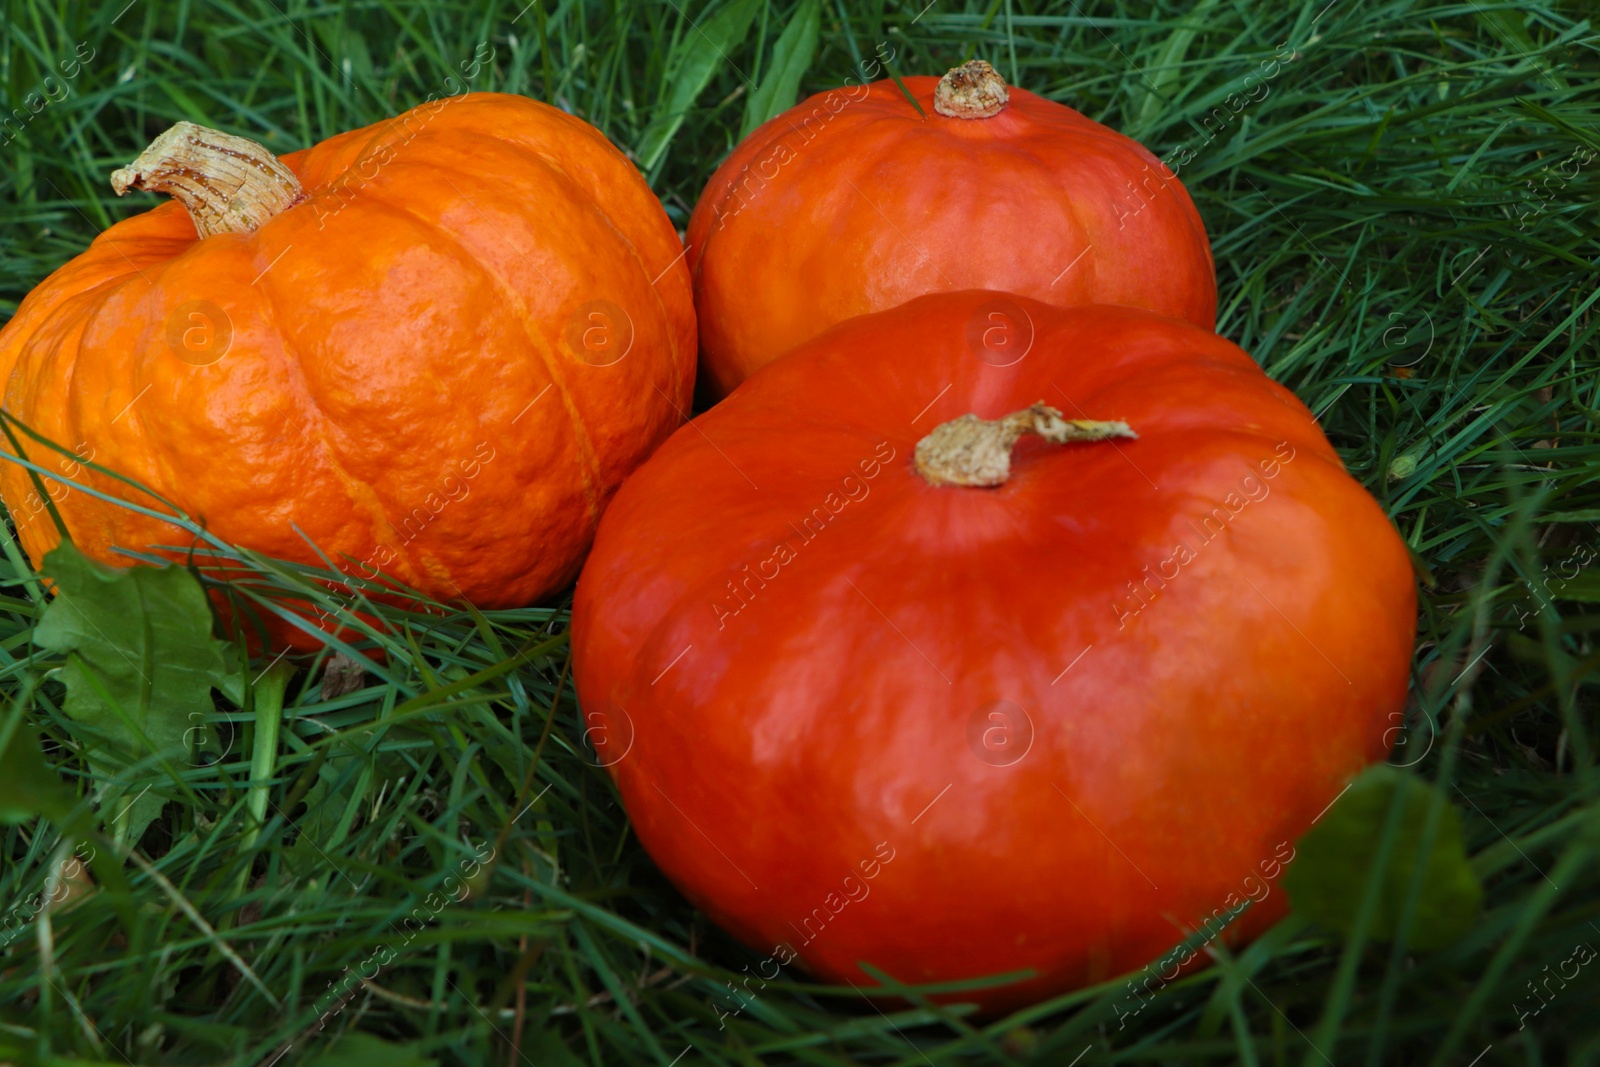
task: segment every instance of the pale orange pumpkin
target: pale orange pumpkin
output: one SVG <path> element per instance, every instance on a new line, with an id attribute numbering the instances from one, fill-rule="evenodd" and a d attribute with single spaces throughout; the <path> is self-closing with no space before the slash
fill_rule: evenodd
<path id="1" fill-rule="evenodd" d="M 49 440 L 145 485 L 226 540 L 281 558 L 317 564 L 319 550 L 349 572 L 488 607 L 527 604 L 573 580 L 605 505 L 622 480 L 688 413 L 697 333 L 681 244 L 660 205 L 632 164 L 595 128 L 559 110 L 514 95 L 474 94 L 435 102 L 278 159 L 253 142 L 181 123 L 113 179 L 115 187 L 163 190 L 179 199 L 116 224 L 32 292 L 0 335 L 6 411 Z M 153 499 L 24 438 L 27 456 L 54 476 L 49 491 L 75 543 L 95 558 L 126 564 L 116 550 L 189 543 L 177 527 L 90 496 L 75 483 L 155 508 Z M 25 469 L 5 463 L 0 489 L 36 562 L 59 537 Z"/>

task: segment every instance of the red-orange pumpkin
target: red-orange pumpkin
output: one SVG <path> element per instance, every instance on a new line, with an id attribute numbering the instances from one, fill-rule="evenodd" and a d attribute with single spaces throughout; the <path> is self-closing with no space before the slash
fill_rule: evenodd
<path id="1" fill-rule="evenodd" d="M 720 396 L 779 354 L 848 318 L 891 307 L 923 293 L 971 288 L 1006 289 L 1061 306 L 1108 302 L 1143 307 L 1212 329 L 1216 310 L 1215 275 L 1203 223 L 1177 176 L 1138 143 L 1064 106 L 1006 85 L 988 64 L 974 60 L 944 76 L 904 78 L 922 113 L 891 80 L 843 88 L 814 96 L 754 131 L 713 175 L 696 207 L 687 235 L 701 329 L 702 376 Z"/>
<path id="2" fill-rule="evenodd" d="M 185 123 L 166 134 L 113 184 L 171 192 L 181 200 L 119 222 L 32 292 L 0 335 L 0 372 L 7 411 L 52 441 L 147 485 L 227 540 L 286 559 L 318 563 L 309 541 L 353 574 L 393 579 L 441 599 L 465 598 L 483 606 L 523 605 L 573 579 L 604 507 L 621 480 L 685 417 L 692 388 L 696 331 L 681 242 L 636 168 L 593 127 L 556 109 L 513 95 L 476 94 L 444 99 L 276 160 L 258 144 Z M 49 490 L 76 544 L 99 559 L 127 563 L 113 549 L 188 542 L 177 528 L 91 497 L 71 480 L 153 507 L 152 500 L 25 439 L 29 458 L 60 477 Z M 35 561 L 57 542 L 57 533 L 25 470 L 5 463 L 0 488 Z"/>
<path id="3" fill-rule="evenodd" d="M 1381 509 L 1346 471 L 1305 407 L 1232 344 L 1200 328 L 1134 308 L 1058 308 L 990 292 L 931 295 L 842 325 L 769 366 L 672 438 L 627 482 L 606 514 L 576 592 L 572 634 L 576 683 L 595 750 L 614 775 L 641 842 L 692 902 L 777 965 L 796 957 L 823 979 L 871 987 L 862 960 L 905 982 L 947 981 L 1031 969 L 1037 977 L 976 997 L 994 1011 L 1146 965 L 1169 981 L 1183 960 L 1161 954 L 1248 898 L 1260 900 L 1233 931 L 1247 934 L 1280 916 L 1285 895 L 1274 884 L 1300 835 L 1361 767 L 1385 753 L 1384 735 L 1405 697 L 1415 621 L 1415 590 L 1406 550 Z M 1011 362 L 1000 366 L 981 336 L 998 312 L 1016 333 Z"/>

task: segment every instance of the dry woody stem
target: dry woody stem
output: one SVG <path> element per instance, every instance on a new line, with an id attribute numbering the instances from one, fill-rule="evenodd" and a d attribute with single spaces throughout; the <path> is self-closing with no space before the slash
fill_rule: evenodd
<path id="1" fill-rule="evenodd" d="M 201 239 L 219 233 L 249 233 L 305 197 L 296 176 L 268 150 L 256 142 L 187 122 L 179 122 L 157 137 L 133 163 L 111 174 L 111 187 L 120 196 L 135 188 L 168 194 L 185 206 Z"/>
<path id="2" fill-rule="evenodd" d="M 1011 470 L 1011 452 L 1018 439 L 1031 433 L 1050 443 L 1090 442 L 1116 438 L 1137 438 L 1137 434 L 1123 421 L 1067 420 L 1060 411 L 1041 402 L 998 419 L 986 420 L 969 413 L 938 426 L 916 444 L 914 469 L 933 486 L 995 487 L 1005 483 Z"/>
<path id="3" fill-rule="evenodd" d="M 934 98 L 935 111 L 945 116 L 963 119 L 979 119 L 991 117 L 1003 110 L 1009 99 L 1008 87 L 1002 78 L 988 62 L 975 59 L 950 70 L 941 79 L 936 88 Z"/>

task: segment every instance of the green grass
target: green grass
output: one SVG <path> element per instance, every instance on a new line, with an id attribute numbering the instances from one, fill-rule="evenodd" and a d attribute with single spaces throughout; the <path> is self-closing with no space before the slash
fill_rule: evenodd
<path id="1" fill-rule="evenodd" d="M 1588 966 L 1521 1030 L 1514 1006 L 1581 942 L 1600 943 L 1600 781 L 1595 770 L 1600 472 L 1600 272 L 1600 57 L 1582 3 L 1219 0 L 1173 3 L 826 0 L 804 92 L 835 85 L 886 41 L 897 73 L 936 72 L 979 54 L 1011 80 L 1121 128 L 1179 166 L 1212 234 L 1223 300 L 1219 327 L 1315 409 L 1350 469 L 1389 510 L 1425 573 L 1408 743 L 1395 754 L 1458 806 L 1487 907 L 1470 935 L 1435 953 L 1336 935 L 1292 917 L 1249 948 L 1169 986 L 1125 1029 L 1116 1024 L 1121 979 L 990 1023 L 926 1004 L 882 1009 L 789 972 L 739 1012 L 724 983 L 756 959 L 687 907 L 636 844 L 607 777 L 587 756 L 566 670 L 563 611 L 532 609 L 428 618 L 390 612 L 389 666 L 358 692 L 322 699 L 321 657 L 298 664 L 265 787 L 265 826 L 250 818 L 255 715 L 227 709 L 208 724 L 219 761 L 125 767 L 115 783 L 135 793 L 152 783 L 180 794 L 124 860 L 106 812 L 85 823 L 97 890 L 63 908 L 32 905 L 74 843 L 40 820 L 0 830 L 0 913 L 19 930 L 0 950 L 0 1062 L 159 1064 L 309 1062 L 337 1036 L 360 1032 L 408 1046 L 383 1052 L 348 1039 L 335 1057 L 482 1064 L 639 1064 L 1326 1063 L 1600 1063 L 1600 965 Z M 549 98 L 594 123 L 637 158 L 680 228 L 709 172 L 736 140 L 798 3 L 758 4 L 745 36 L 709 57 L 700 27 L 726 26 L 703 0 L 507 3 L 262 0 L 0 0 L 0 101 L 9 113 L 37 91 L 56 95 L 0 151 L 0 316 L 108 224 L 150 203 L 112 197 L 106 177 L 175 119 L 199 120 L 289 151 L 459 87 L 460 63 L 493 48 L 472 86 Z M 0 564 L 0 724 L 41 732 L 53 765 L 86 795 L 85 740 L 46 673 L 64 661 L 29 640 L 42 607 L 14 561 Z M 311 572 L 250 559 L 260 589 L 316 591 Z M 436 906 L 441 884 L 494 848 L 465 900 Z M 1227 102 L 1274 55 L 1286 56 L 1242 107 Z"/>

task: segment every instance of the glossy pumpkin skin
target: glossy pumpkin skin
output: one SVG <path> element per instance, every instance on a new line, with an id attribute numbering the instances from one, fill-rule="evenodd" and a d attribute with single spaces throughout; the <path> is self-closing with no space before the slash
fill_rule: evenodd
<path id="1" fill-rule="evenodd" d="M 886 309 L 925 293 L 973 288 L 1005 290 L 1064 306 L 1092 303 L 1132 304 L 1213 328 L 1217 302 L 1214 268 L 1202 220 L 1178 178 L 1140 144 L 1064 106 L 1014 87 L 1002 112 L 981 120 L 947 117 L 934 110 L 934 77 L 903 78 L 926 114 L 919 115 L 892 80 L 846 87 L 814 96 L 755 130 L 712 176 L 693 214 L 687 236 L 701 330 L 702 379 L 720 396 L 786 350 L 851 317 Z"/>
<path id="2" fill-rule="evenodd" d="M 1123 307 L 1060 309 L 1006 296 L 1014 324 L 1033 323 L 1026 355 L 1004 367 L 969 343 L 972 321 L 988 322 L 995 293 L 934 294 L 837 327 L 762 371 L 667 442 L 626 484 L 605 516 L 576 593 L 572 634 L 576 685 L 599 760 L 610 767 L 641 842 L 692 902 L 775 964 L 792 954 L 825 980 L 870 985 L 857 960 L 918 984 L 1033 969 L 1036 979 L 975 995 L 988 1011 L 1007 1009 L 1154 962 L 1221 908 L 1259 898 L 1229 935 L 1250 935 L 1281 916 L 1285 896 L 1273 883 L 1299 836 L 1362 766 L 1384 756 L 1386 731 L 1405 700 L 1417 605 L 1407 552 L 1381 509 L 1347 473 L 1305 407 L 1231 343 L 1186 323 Z M 990 489 L 929 486 L 910 464 L 919 437 L 967 411 L 992 419 L 1044 399 L 1072 417 L 1127 420 L 1138 440 L 1055 446 L 1024 438 L 1006 484 Z"/>
<path id="3" fill-rule="evenodd" d="M 309 195 L 250 234 L 217 234 L 200 241 L 187 213 L 172 201 L 113 226 L 31 293 L 0 337 L 6 409 L 45 437 L 143 483 L 228 540 L 285 559 L 318 563 L 307 539 L 353 574 L 388 577 L 443 600 L 465 598 L 484 607 L 523 605 L 573 579 L 604 507 L 620 482 L 685 417 L 693 384 L 696 322 L 676 232 L 637 171 L 595 128 L 556 109 L 508 94 L 474 94 L 440 100 L 283 158 Z M 188 543 L 188 534 L 59 485 L 57 506 L 79 548 L 105 561 L 127 564 L 112 548 Z M 23 469 L 5 463 L 0 486 L 35 562 L 57 542 L 56 532 Z M 152 506 L 151 500 L 30 442 L 29 457 L 84 484 Z"/>

